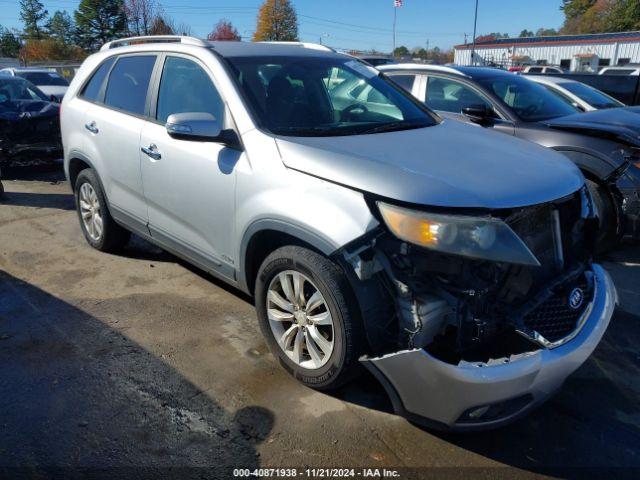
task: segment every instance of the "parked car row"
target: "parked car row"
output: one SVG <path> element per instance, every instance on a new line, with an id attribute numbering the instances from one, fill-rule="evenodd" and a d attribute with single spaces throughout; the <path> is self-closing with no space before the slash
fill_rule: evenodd
<path id="1" fill-rule="evenodd" d="M 80 227 L 89 245 L 101 251 L 118 251 L 133 232 L 254 296 L 260 326 L 268 345 L 285 370 L 306 385 L 319 389 L 337 388 L 366 366 L 386 388 L 398 413 L 436 427 L 461 430 L 494 427 L 516 419 L 547 399 L 593 351 L 607 328 L 617 299 L 610 276 L 592 260 L 600 221 L 607 236 L 618 236 L 618 209 L 630 220 L 630 200 L 637 187 L 627 156 L 635 154 L 627 133 L 604 126 L 524 77 L 492 70 L 396 66 L 380 67 L 384 74 L 364 62 L 321 46 L 298 43 L 207 42 L 188 37 L 144 37 L 111 42 L 84 62 L 63 100 L 61 119 L 65 171 L 76 199 Z"/>
<path id="2" fill-rule="evenodd" d="M 18 76 L 0 76 L 0 164 L 4 164 L 33 157 L 44 160 L 61 158 L 62 154 L 59 120 L 59 104 L 51 101 L 46 95 L 30 82 Z"/>
<path id="3" fill-rule="evenodd" d="M 551 76 L 530 76 L 529 79 L 544 86 L 551 92 L 559 96 L 560 98 L 581 111 L 591 111 L 612 108 L 624 107 L 625 104 L 610 96 L 590 86 L 580 82 L 563 77 Z"/>
<path id="4" fill-rule="evenodd" d="M 28 67 L 13 67 L 9 68 L 0 69 L 0 76 L 9 76 L 22 78 L 30 82 L 37 87 L 52 101 L 60 103 L 69 85 L 68 81 L 56 72 L 48 69 Z"/>
<path id="5" fill-rule="evenodd" d="M 620 108 L 582 113 L 579 109 L 538 83 L 499 69 L 475 67 L 444 67 L 424 65 L 405 64 L 379 67 L 382 72 L 408 90 L 421 101 L 444 117 L 463 121 L 534 142 L 562 153 L 576 163 L 588 180 L 588 184 L 599 208 L 600 227 L 599 242 L 604 249 L 613 245 L 623 236 L 627 235 L 637 239 L 640 233 L 640 108 Z"/>

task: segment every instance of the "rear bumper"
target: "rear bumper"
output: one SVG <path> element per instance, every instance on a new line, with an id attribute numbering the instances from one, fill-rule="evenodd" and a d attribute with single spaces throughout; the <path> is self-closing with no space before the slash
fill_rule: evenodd
<path id="1" fill-rule="evenodd" d="M 391 398 L 397 413 L 417 422 L 433 427 L 451 430 L 472 430 L 494 428 L 519 418 L 551 396 L 576 369 L 589 357 L 600 341 L 609 323 L 617 301 L 617 295 L 611 278 L 601 266 L 594 265 L 595 294 L 592 307 L 579 333 L 570 342 L 553 349 L 545 349 L 487 364 L 465 363 L 454 365 L 440 361 L 423 350 L 402 351 L 377 358 L 363 359 L 363 363 L 384 385 Z M 490 407 L 487 411 L 488 418 L 478 414 L 486 407 Z"/>

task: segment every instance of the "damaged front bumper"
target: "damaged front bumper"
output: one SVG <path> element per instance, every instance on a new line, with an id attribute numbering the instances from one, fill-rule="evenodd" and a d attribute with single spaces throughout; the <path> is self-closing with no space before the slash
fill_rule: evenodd
<path id="1" fill-rule="evenodd" d="M 608 325 L 617 302 L 616 290 L 608 273 L 601 266 L 593 265 L 595 291 L 590 308 L 585 311 L 586 318 L 580 324 L 580 329 L 570 341 L 552 349 L 542 349 L 482 363 L 471 363 L 464 361 L 454 365 L 438 360 L 423 349 L 410 350 L 389 354 L 376 358 L 363 358 L 361 362 L 381 381 L 391 398 L 396 412 L 416 422 L 432 427 L 453 430 L 470 430 L 496 427 L 515 420 L 546 400 L 562 385 L 566 378 L 586 360 L 597 346 Z"/>

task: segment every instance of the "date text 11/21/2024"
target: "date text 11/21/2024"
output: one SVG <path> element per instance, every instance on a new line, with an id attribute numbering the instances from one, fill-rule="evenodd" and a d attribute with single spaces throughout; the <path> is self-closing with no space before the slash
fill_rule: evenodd
<path id="1" fill-rule="evenodd" d="M 295 478 L 297 477 L 306 478 L 399 478 L 400 474 L 397 470 L 382 468 L 362 468 L 358 469 L 350 468 L 306 468 L 302 469 L 290 468 L 261 468 L 257 469 L 234 469 L 233 474 L 235 478 L 250 477 L 263 478 L 267 477 L 281 478 L 286 477 Z"/>

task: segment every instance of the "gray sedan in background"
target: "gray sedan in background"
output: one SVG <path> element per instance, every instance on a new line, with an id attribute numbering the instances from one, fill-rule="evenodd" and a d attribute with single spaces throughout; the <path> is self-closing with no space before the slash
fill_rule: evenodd
<path id="1" fill-rule="evenodd" d="M 561 76 L 531 75 L 527 78 L 541 85 L 567 103 L 580 110 L 585 112 L 611 108 L 625 107 L 625 104 L 601 91 L 591 86 L 578 81 L 569 79 Z"/>
<path id="2" fill-rule="evenodd" d="M 404 64 L 378 67 L 381 71 L 445 118 L 453 118 L 535 142 L 563 153 L 578 165 L 588 180 L 600 212 L 600 227 L 599 244 L 601 249 L 611 248 L 624 236 L 640 239 L 640 108 L 620 108 L 583 113 L 542 86 L 524 77 L 498 69 L 478 67 L 447 67 L 427 65 Z"/>

